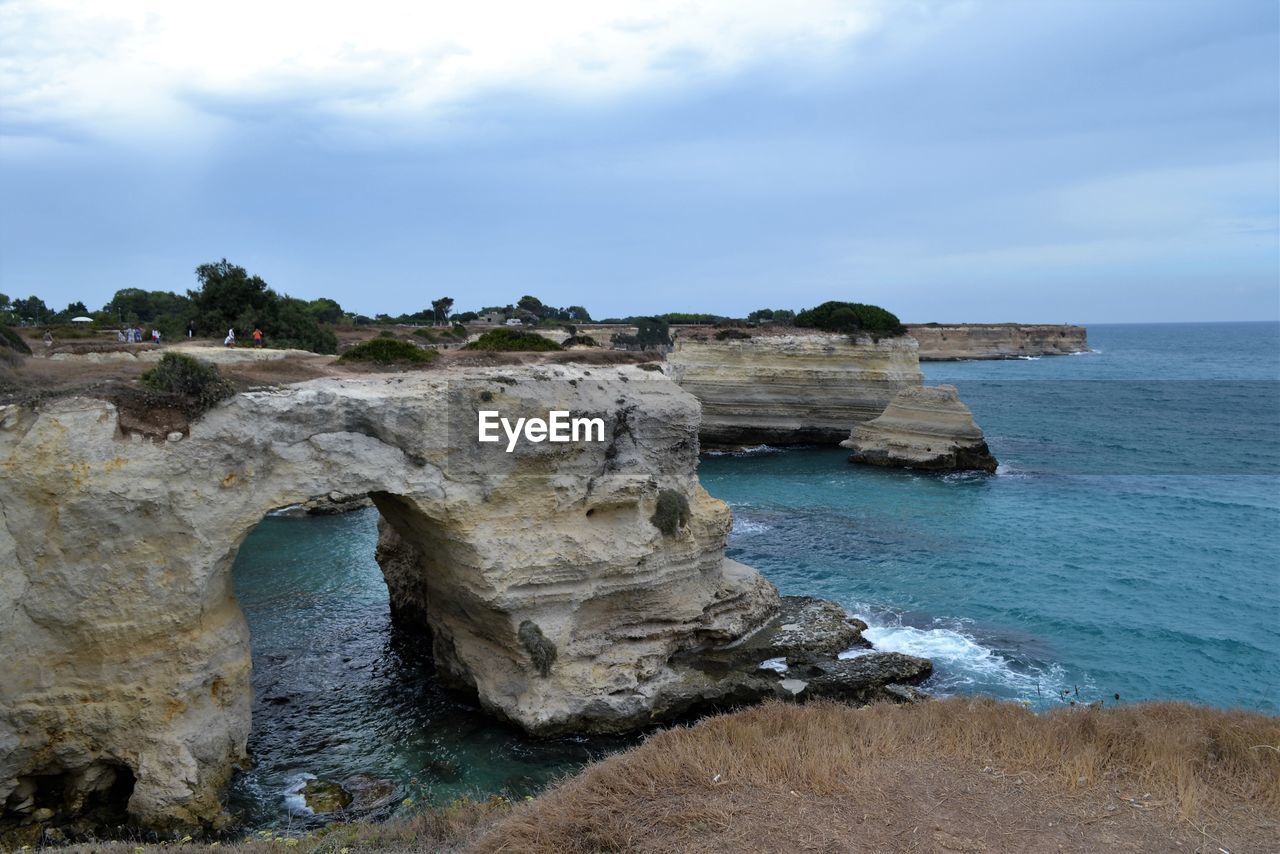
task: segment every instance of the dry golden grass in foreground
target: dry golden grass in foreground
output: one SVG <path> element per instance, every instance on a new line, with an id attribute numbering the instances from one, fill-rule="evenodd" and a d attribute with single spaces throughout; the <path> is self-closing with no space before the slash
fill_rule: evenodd
<path id="1" fill-rule="evenodd" d="M 295 851 L 299 854 L 354 854 L 359 851 L 605 852 L 610 851 L 1096 852 L 1101 851 L 1274 852 L 1280 839 L 1280 718 L 1175 704 L 1134 705 L 1105 710 L 1073 707 L 1038 716 L 1017 705 L 959 698 L 910 706 L 768 705 L 657 733 L 639 747 L 593 765 L 535 800 L 512 808 L 503 799 L 465 803 L 383 823 L 351 823 L 299 836 L 270 835 L 218 846 L 235 852 Z M 134 854 L 133 842 L 75 846 L 76 850 Z M 164 852 L 209 851 L 207 843 L 170 844 Z"/>
<path id="2" fill-rule="evenodd" d="M 190 838 L 160 843 L 139 841 L 117 840 L 44 848 L 64 854 L 227 854 L 284 854 L 350 854 L 367 851 L 390 852 L 459 852 L 498 817 L 508 813 L 511 804 L 504 799 L 495 797 L 485 801 L 460 800 L 448 807 L 436 808 L 382 822 L 359 821 L 333 824 L 316 831 L 263 831 L 239 841 L 199 842 Z M 30 854 L 37 849 L 33 847 L 22 854 Z"/>
<path id="3" fill-rule="evenodd" d="M 485 852 L 710 851 L 1275 851 L 1280 843 L 1280 719 L 1176 704 L 1149 704 L 1106 709 L 1071 708 L 1037 716 L 1019 706 L 986 700 L 952 699 L 913 706 L 767 705 L 656 734 L 640 747 L 600 762 L 501 820 L 472 847 Z"/>

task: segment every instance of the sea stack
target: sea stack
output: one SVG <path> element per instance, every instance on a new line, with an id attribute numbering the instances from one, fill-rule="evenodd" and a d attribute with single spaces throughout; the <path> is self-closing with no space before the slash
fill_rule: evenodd
<path id="1" fill-rule="evenodd" d="M 941 385 L 934 387 L 907 387 L 898 392 L 881 415 L 854 427 L 850 437 L 840 444 L 852 450 L 850 462 L 882 466 L 937 471 L 981 470 L 992 474 L 999 463 L 990 452 L 984 438 L 969 409 L 960 399 L 955 386 Z"/>

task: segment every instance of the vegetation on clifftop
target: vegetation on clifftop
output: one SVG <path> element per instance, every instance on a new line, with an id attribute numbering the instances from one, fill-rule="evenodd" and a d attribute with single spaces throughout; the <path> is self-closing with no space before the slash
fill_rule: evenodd
<path id="1" fill-rule="evenodd" d="M 233 385 L 222 376 L 216 366 L 182 354 L 165 353 L 155 367 L 142 374 L 140 378 L 142 385 L 154 391 L 182 396 L 194 403 L 196 411 L 204 411 L 235 393 Z"/>
<path id="2" fill-rule="evenodd" d="M 370 363 L 379 365 L 414 364 L 428 364 L 439 356 L 435 350 L 427 350 L 410 342 L 393 338 L 379 337 L 355 345 L 341 355 L 338 362 L 351 363 Z"/>
<path id="3" fill-rule="evenodd" d="M 851 334 L 866 333 L 874 338 L 905 335 L 907 331 L 896 315 L 878 306 L 838 301 L 828 301 L 814 308 L 803 310 L 795 316 L 794 322 L 797 327 L 818 329 Z"/>
<path id="4" fill-rule="evenodd" d="M 510 352 L 524 352 L 557 351 L 563 349 L 560 345 L 536 333 L 523 331 L 512 328 L 501 327 L 485 333 L 476 341 L 467 345 L 464 349 L 471 350 Z"/>

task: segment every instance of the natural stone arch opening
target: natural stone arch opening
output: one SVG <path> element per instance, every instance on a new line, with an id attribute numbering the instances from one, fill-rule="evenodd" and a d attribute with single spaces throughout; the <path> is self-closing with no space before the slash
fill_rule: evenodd
<path id="1" fill-rule="evenodd" d="M 332 820 L 327 811 L 340 807 L 351 815 L 382 814 L 403 796 L 416 796 L 417 778 L 463 791 L 461 779 L 487 773 L 487 765 L 475 769 L 440 741 L 439 733 L 456 731 L 459 721 L 475 721 L 474 687 L 468 696 L 456 692 L 457 683 L 441 679 L 430 650 L 432 635 L 423 612 L 401 606 L 404 597 L 392 595 L 378 552 L 378 528 L 389 526 L 368 496 L 324 496 L 268 513 L 249 533 L 233 558 L 233 589 L 246 619 L 252 652 L 252 712 L 246 747 L 251 766 L 231 778 L 223 799 L 230 812 L 251 825 L 278 821 L 286 814 L 302 822 Z M 403 501 L 399 496 L 376 494 L 380 503 Z M 304 803 L 320 815 L 317 820 L 300 813 Z M 392 728 L 400 735 L 392 739 L 379 736 Z M 432 527 L 413 514 L 419 529 Z M 407 590 L 408 576 L 395 576 Z"/>
<path id="2" fill-rule="evenodd" d="M 426 613 L 440 674 L 475 692 L 483 708 L 534 733 L 623 730 L 647 724 L 710 684 L 690 684 L 672 660 L 683 651 L 734 641 L 765 623 L 777 609 L 777 592 L 753 571 L 723 558 L 731 515 L 697 482 L 699 403 L 661 374 L 627 367 L 542 365 L 320 380 L 236 396 L 191 425 L 189 435 L 158 443 L 123 429 L 113 404 L 90 398 L 61 399 L 37 408 L 0 408 L 0 565 L 17 569 L 0 575 L 0 640 L 28 654 L 0 661 L 0 803 L 7 803 L 22 778 L 52 767 L 71 774 L 105 762 L 127 766 L 136 781 L 128 801 L 131 817 L 153 827 L 217 823 L 221 790 L 244 755 L 251 720 L 249 639 L 245 618 L 233 595 L 231 568 L 242 541 L 269 510 L 330 491 L 371 494 L 384 520 L 378 549 L 396 610 L 408 620 Z M 550 406 L 606 419 L 605 442 L 477 448 L 476 409 L 545 415 Z M 650 522 L 663 489 L 686 495 L 690 513 L 680 529 L 663 533 Z"/>

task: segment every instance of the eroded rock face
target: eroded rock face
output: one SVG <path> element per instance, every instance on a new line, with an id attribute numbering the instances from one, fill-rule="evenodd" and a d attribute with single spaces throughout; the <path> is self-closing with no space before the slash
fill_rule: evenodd
<path id="1" fill-rule="evenodd" d="M 713 330 L 681 330 L 667 359 L 667 371 L 686 390 L 699 399 L 703 407 L 701 437 L 704 444 L 728 446 L 762 444 L 835 444 L 848 435 L 850 425 L 878 417 L 899 390 L 922 384 L 915 341 L 908 337 L 874 340 L 839 334 L 751 330 L 749 338 L 716 340 Z"/>
<path id="2" fill-rule="evenodd" d="M 842 446 L 853 450 L 849 461 L 880 466 L 940 471 L 976 470 L 994 472 L 998 465 L 968 407 L 961 401 L 954 386 L 942 385 L 934 387 L 907 388 L 898 393 L 881 416 L 855 427 Z"/>
<path id="3" fill-rule="evenodd" d="M 52 775 L 86 797 L 128 777 L 128 814 L 151 827 L 209 822 L 220 813 L 219 791 L 244 754 L 250 723 L 249 637 L 244 617 L 232 594 L 231 569 L 238 545 L 267 511 L 333 492 L 370 496 L 384 518 L 379 554 L 398 618 L 430 629 L 441 674 L 474 691 L 485 708 L 534 732 L 614 730 L 649 722 L 662 713 L 660 698 L 680 692 L 689 674 L 670 662 L 683 650 L 731 643 L 767 622 L 779 606 L 775 589 L 752 569 L 723 558 L 731 514 L 696 481 L 698 402 L 660 374 L 624 367 L 549 365 L 326 379 L 236 396 L 191 425 L 189 436 L 155 441 L 122 429 L 114 405 L 94 398 L 60 399 L 36 409 L 0 408 L 0 801 L 6 809 L 36 807 L 33 787 Z M 475 442 L 477 408 L 518 416 L 563 409 L 604 420 L 601 442 L 519 444 L 514 451 Z M 650 521 L 664 489 L 684 495 L 689 513 L 667 534 Z"/>
<path id="4" fill-rule="evenodd" d="M 1088 351 L 1087 330 L 1084 326 L 1041 324 L 958 324 L 938 325 L 908 324 L 908 331 L 919 343 L 919 358 L 923 361 L 935 361 L 1009 359 L 1036 357 L 1044 355 L 1063 355 Z"/>

